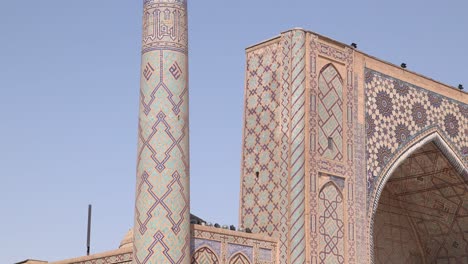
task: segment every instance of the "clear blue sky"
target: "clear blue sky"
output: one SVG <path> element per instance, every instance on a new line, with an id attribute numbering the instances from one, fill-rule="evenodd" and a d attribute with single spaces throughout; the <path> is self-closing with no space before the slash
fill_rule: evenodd
<path id="1" fill-rule="evenodd" d="M 121 239 L 133 223 L 140 60 L 140 45 L 142 1 L 92 0 L 69 1 L 59 0 L 2 0 L 0 4 L 0 204 L 0 263 L 11 263 L 30 258 L 50 261 L 79 256 L 85 253 L 87 204 L 93 203 L 92 253 L 117 248 Z M 405 61 L 410 69 L 451 85 L 462 83 L 468 88 L 468 40 L 467 1 L 401 1 L 308 1 L 241 0 L 233 1 L 189 0 L 190 83 L 191 204 L 193 213 L 213 222 L 238 225 L 238 211 L 245 57 L 244 48 L 293 27 L 303 27 L 346 43 L 356 42 L 364 52 L 397 64 Z"/>

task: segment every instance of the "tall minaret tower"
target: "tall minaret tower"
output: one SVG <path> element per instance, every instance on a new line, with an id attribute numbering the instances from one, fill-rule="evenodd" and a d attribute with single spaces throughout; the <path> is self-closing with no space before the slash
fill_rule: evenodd
<path id="1" fill-rule="evenodd" d="M 133 263 L 149 264 L 170 263 L 190 264 L 189 157 L 189 120 L 188 87 L 187 0 L 144 0 L 143 30 L 141 72 L 137 170 Z"/>

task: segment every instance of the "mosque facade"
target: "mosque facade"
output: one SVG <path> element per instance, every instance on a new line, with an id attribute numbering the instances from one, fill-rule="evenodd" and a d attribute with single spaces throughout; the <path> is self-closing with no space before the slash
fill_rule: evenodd
<path id="1" fill-rule="evenodd" d="M 119 248 L 112 251 L 55 262 L 56 264 L 177 263 L 275 264 L 360 263 L 468 263 L 468 95 L 462 91 L 366 54 L 356 48 L 307 30 L 293 29 L 246 49 L 246 70 L 241 172 L 240 179 L 240 231 L 208 226 L 202 219 L 190 217 L 189 173 L 187 11 L 186 0 L 145 0 L 144 4 L 135 222 L 135 226 L 122 241 Z M 48 263 L 42 261 L 26 260 L 25 264 Z"/>

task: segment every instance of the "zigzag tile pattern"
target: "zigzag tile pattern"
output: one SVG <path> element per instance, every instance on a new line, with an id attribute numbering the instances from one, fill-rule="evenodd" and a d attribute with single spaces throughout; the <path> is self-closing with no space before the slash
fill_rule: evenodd
<path id="1" fill-rule="evenodd" d="M 247 259 L 247 257 L 240 253 L 234 255 L 231 259 L 229 263 L 230 264 L 248 264 L 252 263 Z"/>
<path id="2" fill-rule="evenodd" d="M 216 254 L 208 247 L 202 247 L 195 251 L 192 255 L 192 259 L 191 264 L 219 264 L 218 258 Z"/>
<path id="3" fill-rule="evenodd" d="M 188 136 L 188 91 L 186 41 L 187 28 L 186 23 L 186 1 L 147 1 L 144 6 L 142 72 L 140 87 L 140 105 L 138 143 L 137 176 L 133 262 L 142 264 L 151 263 L 190 263 L 189 187 L 189 164 L 188 157 L 189 151 Z M 165 13 L 164 19 L 160 16 Z"/>

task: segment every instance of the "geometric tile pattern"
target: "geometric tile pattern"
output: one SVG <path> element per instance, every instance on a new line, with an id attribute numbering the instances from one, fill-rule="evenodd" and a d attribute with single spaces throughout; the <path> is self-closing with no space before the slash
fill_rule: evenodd
<path id="1" fill-rule="evenodd" d="M 219 262 L 217 256 L 210 248 L 206 247 L 202 247 L 195 251 L 192 255 L 192 257 L 191 264 L 219 264 Z"/>
<path id="2" fill-rule="evenodd" d="M 424 258 L 424 263 L 468 263 L 468 179 L 464 179 L 454 168 L 434 143 L 429 142 L 410 156 L 396 169 L 386 184 L 376 212 L 374 237 L 375 257 L 377 263 L 388 263 L 387 261 L 394 263 L 422 263 Z"/>
<path id="3" fill-rule="evenodd" d="M 287 32 L 282 34 L 281 41 L 281 54 L 283 58 L 282 63 L 282 83 L 280 93 L 280 114 L 281 112 L 280 121 L 281 130 L 279 147 L 280 157 L 280 171 L 279 175 L 280 181 L 280 208 L 280 220 L 279 227 L 280 231 L 279 238 L 279 261 L 286 263 L 289 261 L 289 234 L 288 230 L 289 228 L 289 218 L 288 214 L 289 210 L 289 200 L 288 195 L 289 191 L 290 159 L 290 104 L 291 100 L 290 95 L 290 69 L 292 37 L 293 32 Z"/>
<path id="4" fill-rule="evenodd" d="M 316 264 L 318 263 L 318 222 L 318 180 L 319 170 L 317 165 L 318 163 L 319 156 L 316 150 L 317 126 L 318 119 L 317 106 L 318 82 L 316 81 L 318 77 L 317 68 L 317 63 L 318 51 L 317 46 L 318 38 L 316 35 L 310 34 L 310 56 L 310 71 L 309 69 L 310 90 L 309 123 L 310 131 L 308 131 L 310 139 L 309 164 L 310 172 L 309 202 L 308 206 L 310 217 L 310 237 L 309 241 L 310 249 L 310 255 L 311 263 Z"/>
<path id="5" fill-rule="evenodd" d="M 417 236 L 414 232 L 410 221 L 400 203 L 396 201 L 389 189 L 385 188 L 380 198 L 378 209 L 375 216 L 374 232 L 374 263 L 378 264 L 391 263 L 411 264 L 414 263 L 424 263 L 422 253 L 419 247 L 419 242 Z"/>
<path id="6" fill-rule="evenodd" d="M 357 185 L 355 184 L 357 176 L 360 172 L 356 170 L 355 162 L 360 162 L 363 160 L 355 160 L 354 157 L 358 156 L 357 152 L 360 148 L 355 141 L 355 129 L 358 125 L 358 92 L 357 94 L 358 85 L 357 78 L 353 79 L 354 73 L 354 50 L 350 48 L 345 48 L 344 51 L 346 55 L 346 103 L 343 104 L 343 108 L 346 108 L 345 129 L 344 129 L 346 136 L 345 144 L 346 160 L 345 164 L 346 170 L 345 177 L 346 177 L 344 194 L 345 192 L 346 205 L 345 209 L 346 213 L 345 231 L 346 235 L 345 250 L 347 254 L 345 262 L 352 264 L 362 262 L 360 258 L 358 262 L 356 255 L 356 224 L 357 211 L 362 209 L 354 207 L 358 204 L 357 196 L 355 195 Z"/>
<path id="7" fill-rule="evenodd" d="M 241 253 L 238 253 L 232 257 L 229 262 L 229 264 L 248 264 L 252 263 L 247 259 L 247 257 Z"/>
<path id="8" fill-rule="evenodd" d="M 344 228 L 343 215 L 344 211 L 343 200 L 341 193 L 335 185 L 329 182 L 322 190 L 319 195 L 319 231 L 320 235 L 319 244 L 320 245 L 319 252 L 320 250 L 319 257 L 320 263 L 336 263 L 341 264 L 345 263 L 344 254 Z"/>
<path id="9" fill-rule="evenodd" d="M 295 264 L 302 264 L 306 262 L 305 212 L 305 130 L 305 82 L 306 78 L 305 65 L 306 52 L 305 51 L 305 32 L 301 30 L 293 31 L 293 37 L 291 50 L 292 54 L 291 63 L 291 138 L 290 199 L 290 249 L 290 263 Z"/>
<path id="10" fill-rule="evenodd" d="M 355 128 L 355 140 L 354 142 L 356 147 L 355 162 L 356 179 L 355 184 L 356 192 L 355 190 L 356 212 L 355 220 L 356 224 L 356 259 L 359 259 L 363 263 L 369 262 L 368 245 L 369 240 L 368 235 L 368 224 L 369 220 L 367 217 L 367 204 L 366 200 L 367 194 L 367 187 L 366 166 L 365 162 L 366 158 L 365 147 L 365 126 L 362 124 L 358 124 Z"/>
<path id="11" fill-rule="evenodd" d="M 380 179 L 381 175 L 393 162 L 396 158 L 395 153 L 406 147 L 411 140 L 429 129 L 436 129 L 452 147 L 461 159 L 468 154 L 468 140 L 466 136 L 468 132 L 468 105 L 462 103 L 435 93 L 366 68 L 365 73 L 366 105 L 367 162 L 367 171 L 369 194 L 375 192 L 375 182 Z M 464 159 L 467 165 L 468 160 Z"/>
<path id="12" fill-rule="evenodd" d="M 272 261 L 273 257 L 272 252 L 270 249 L 266 249 L 260 248 L 259 251 L 259 260 L 262 261 Z"/>
<path id="13" fill-rule="evenodd" d="M 341 77 L 334 66 L 329 64 L 323 68 L 319 76 L 318 103 L 319 122 L 318 123 L 319 127 L 318 150 L 319 154 L 326 158 L 334 160 L 342 160 L 343 158 L 342 150 L 343 138 L 342 134 L 343 130 L 342 126 L 343 122 L 343 86 Z"/>
<path id="14" fill-rule="evenodd" d="M 221 255 L 221 242 L 217 241 L 210 240 L 206 239 L 196 239 L 191 241 L 191 249 L 192 255 L 195 250 L 196 249 L 204 247 L 207 247 L 217 255 Z"/>
<path id="15" fill-rule="evenodd" d="M 138 136 L 137 183 L 135 212 L 134 253 L 134 263 L 190 263 L 189 188 L 189 174 L 188 107 L 187 38 L 186 1 L 171 0 L 145 1 L 143 20 L 143 38 L 140 92 L 140 106 Z"/>
<path id="16" fill-rule="evenodd" d="M 346 198 L 346 203 L 342 203 L 346 218 L 342 214 L 343 228 L 343 245 L 347 247 L 340 251 L 346 263 L 356 263 L 355 208 L 355 201 L 359 197 L 355 195 L 356 186 L 354 182 L 357 167 L 355 163 L 358 156 L 356 151 L 360 147 L 355 145 L 355 130 L 358 126 L 357 119 L 357 83 L 353 80 L 354 50 L 349 48 L 338 48 L 322 41 L 315 34 L 309 34 L 309 77 L 310 83 L 309 128 L 310 146 L 308 162 L 310 179 L 308 208 L 310 217 L 310 228 L 309 253 L 312 264 L 320 263 L 319 248 L 323 248 L 327 245 L 320 235 L 319 224 L 319 190 L 330 181 L 334 181 L 342 187 L 345 195 L 342 199 Z M 340 74 L 334 63 L 338 62 L 346 67 L 344 72 Z M 317 63 L 325 61 L 330 62 L 320 69 Z M 359 237 L 360 241 L 366 239 Z"/>
<path id="17" fill-rule="evenodd" d="M 86 261 L 72 262 L 69 264 L 128 264 L 132 263 L 132 253 L 130 252 L 131 253 L 127 253 L 116 255 L 105 257 L 88 260 Z"/>
<path id="18" fill-rule="evenodd" d="M 279 173 L 278 136 L 279 138 L 279 116 L 278 118 L 280 81 L 281 76 L 277 74 L 281 67 L 279 43 L 276 43 L 248 53 L 247 62 L 247 78 L 245 92 L 243 152 L 241 188 L 242 192 L 241 199 L 241 226 L 251 228 L 254 233 L 261 233 L 279 237 L 281 231 L 279 225 L 281 207 L 287 208 L 285 204 L 280 204 L 281 199 L 286 196 L 286 190 L 281 188 Z"/>
<path id="19" fill-rule="evenodd" d="M 243 152 L 241 188 L 241 226 L 246 227 L 251 227 L 254 232 L 266 234 L 279 238 L 279 258 L 281 262 L 288 262 L 289 257 L 291 263 L 303 263 L 305 259 L 305 136 L 305 33 L 301 29 L 283 33 L 281 39 L 266 46 L 247 52 L 247 75 L 245 96 Z"/>
<path id="20" fill-rule="evenodd" d="M 249 246 L 234 244 L 228 244 L 228 258 L 232 259 L 235 254 L 239 254 L 242 253 L 242 255 L 247 257 L 249 261 L 253 261 L 253 247 Z"/>
<path id="21" fill-rule="evenodd" d="M 203 248 L 208 248 L 213 253 L 220 264 L 230 263 L 233 261 L 244 261 L 244 263 L 271 264 L 276 263 L 277 247 L 277 243 L 274 239 L 265 240 L 257 239 L 244 233 L 232 234 L 227 234 L 223 232 L 220 232 L 213 228 L 201 227 L 197 227 L 193 229 L 193 235 L 191 239 L 192 247 L 191 249 L 192 255 L 196 252 Z M 268 253 L 270 254 L 270 258 L 264 257 Z M 202 263 L 198 259 L 198 263 Z M 193 256 L 191 261 L 194 261 Z"/>

